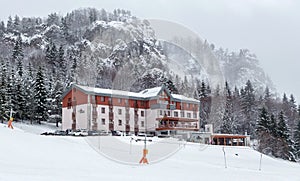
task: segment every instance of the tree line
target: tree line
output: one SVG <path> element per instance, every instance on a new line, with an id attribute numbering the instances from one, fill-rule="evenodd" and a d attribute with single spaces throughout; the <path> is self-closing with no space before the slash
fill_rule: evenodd
<path id="1" fill-rule="evenodd" d="M 215 132 L 227 134 L 249 134 L 252 140 L 257 140 L 253 145 L 259 151 L 272 156 L 289 160 L 295 161 L 300 159 L 300 106 L 296 104 L 296 101 L 292 93 L 289 97 L 284 93 L 281 99 L 272 94 L 267 86 L 263 95 L 256 93 L 251 81 L 247 80 L 245 86 L 239 89 L 236 86 L 233 90 L 226 81 L 223 91 L 218 87 L 212 91 L 208 85 L 204 81 L 198 82 L 195 97 L 200 100 L 200 120 L 202 128 L 206 123 L 214 123 Z"/>

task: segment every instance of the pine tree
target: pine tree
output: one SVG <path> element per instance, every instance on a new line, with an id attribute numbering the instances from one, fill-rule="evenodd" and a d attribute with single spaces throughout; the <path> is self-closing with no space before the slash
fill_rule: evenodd
<path id="1" fill-rule="evenodd" d="M 13 21 L 11 16 L 9 16 L 6 25 L 7 23 L 7 30 L 9 33 L 13 33 L 14 28 L 13 25 Z"/>
<path id="2" fill-rule="evenodd" d="M 248 132 L 251 135 L 255 134 L 254 133 L 256 112 L 255 109 L 255 97 L 254 90 L 252 86 L 252 83 L 248 80 L 245 87 L 241 93 L 242 98 L 241 102 L 241 106 L 244 114 L 245 115 L 244 126 L 243 125 L 244 130 Z"/>
<path id="3" fill-rule="evenodd" d="M 295 147 L 295 155 L 297 160 L 299 161 L 300 159 L 300 120 L 298 120 L 297 128 L 294 135 Z"/>
<path id="4" fill-rule="evenodd" d="M 226 100 L 225 105 L 225 110 L 223 116 L 223 121 L 221 127 L 221 133 L 228 133 L 232 134 L 234 132 L 233 130 L 234 128 L 233 123 L 232 100 L 232 94 L 228 83 L 226 80 L 225 85 L 224 96 Z"/>
<path id="5" fill-rule="evenodd" d="M 270 129 L 269 124 L 270 126 L 270 118 L 268 113 L 265 107 L 263 107 L 259 116 L 259 118 L 257 122 L 256 131 L 257 136 L 259 143 L 259 145 L 258 150 L 263 153 L 267 154 L 271 154 L 272 152 L 272 148 L 270 148 L 269 143 L 271 140 Z"/>
<path id="6" fill-rule="evenodd" d="M 295 155 L 297 160 L 299 161 L 300 159 L 300 104 L 298 107 L 298 114 L 297 127 L 294 134 L 295 146 Z"/>
<path id="7" fill-rule="evenodd" d="M 47 107 L 46 103 L 47 94 L 45 84 L 45 80 L 43 70 L 40 66 L 39 68 L 36 76 L 35 87 L 35 96 L 34 96 L 36 103 L 35 117 L 39 124 L 41 124 L 41 121 L 46 120 L 48 116 L 47 113 Z"/>
<path id="8" fill-rule="evenodd" d="M 12 61 L 13 63 L 17 62 L 22 61 L 23 57 L 24 57 L 22 45 L 22 40 L 20 35 L 19 35 L 14 45 L 12 57 Z"/>
<path id="9" fill-rule="evenodd" d="M 29 120 L 32 125 L 33 123 L 36 107 L 34 91 L 34 79 L 32 67 L 30 62 L 27 69 L 28 70 L 27 75 L 24 82 L 24 86 L 25 92 L 24 96 L 26 100 L 25 109 L 25 113 L 24 117 Z"/>
<path id="10" fill-rule="evenodd" d="M 292 161 L 295 161 L 294 151 L 292 141 L 290 138 L 289 132 L 284 115 L 283 111 L 281 111 L 279 115 L 279 119 L 277 131 L 278 136 L 277 145 L 278 150 L 277 148 L 275 155 L 276 156 L 280 158 Z"/>
<path id="11" fill-rule="evenodd" d="M 1 60 L 1 69 L 0 76 L 1 74 L 0 91 L 0 115 L 1 123 L 5 122 L 3 121 L 6 120 L 8 119 L 7 111 L 8 113 L 7 106 L 7 70 L 6 65 L 2 59 Z"/>

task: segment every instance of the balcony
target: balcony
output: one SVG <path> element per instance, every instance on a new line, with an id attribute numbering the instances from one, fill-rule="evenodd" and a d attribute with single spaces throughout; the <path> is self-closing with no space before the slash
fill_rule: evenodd
<path id="1" fill-rule="evenodd" d="M 109 120 L 113 120 L 114 118 L 114 113 L 113 112 L 109 112 Z"/>
<path id="2" fill-rule="evenodd" d="M 162 118 L 156 118 L 156 119 L 158 122 L 158 126 L 156 129 L 157 131 L 170 130 L 180 130 L 193 131 L 197 131 L 199 130 L 198 125 L 198 120 L 196 119 L 184 118 L 172 117 L 168 117 L 166 116 Z"/>
<path id="3" fill-rule="evenodd" d="M 130 125 L 128 124 L 125 125 L 125 130 L 127 133 L 130 132 Z"/>
<path id="4" fill-rule="evenodd" d="M 125 118 L 126 120 L 130 120 L 130 114 L 128 113 L 126 113 Z"/>
<path id="5" fill-rule="evenodd" d="M 167 105 L 169 104 L 161 103 L 157 103 L 159 104 L 154 104 L 150 105 L 150 108 L 153 109 L 167 109 Z"/>
<path id="6" fill-rule="evenodd" d="M 110 131 L 114 130 L 114 124 L 115 123 L 111 122 L 109 124 L 109 129 Z"/>
<path id="7" fill-rule="evenodd" d="M 76 128 L 76 122 L 73 122 L 72 125 L 72 130 L 75 130 Z"/>
<path id="8" fill-rule="evenodd" d="M 157 131 L 172 130 L 178 130 L 193 131 L 198 131 L 199 129 L 197 125 L 187 125 L 171 124 L 159 124 L 157 128 L 156 129 Z"/>
<path id="9" fill-rule="evenodd" d="M 76 120 L 76 113 L 74 112 L 72 112 L 72 120 Z"/>
<path id="10" fill-rule="evenodd" d="M 137 121 L 138 119 L 138 115 L 136 115 L 138 114 L 134 115 L 134 120 Z"/>
<path id="11" fill-rule="evenodd" d="M 134 127 L 134 132 L 137 132 L 135 133 L 139 132 L 139 127 L 140 126 L 136 125 Z"/>
<path id="12" fill-rule="evenodd" d="M 168 107 L 167 108 L 171 110 L 175 110 L 176 109 L 176 105 L 174 104 L 170 104 L 166 106 Z"/>
<path id="13" fill-rule="evenodd" d="M 98 113 L 97 115 L 97 111 L 93 111 L 92 114 L 92 118 L 97 119 Z"/>
<path id="14" fill-rule="evenodd" d="M 93 122 L 92 126 L 92 130 L 97 130 L 98 129 L 98 125 L 97 122 Z"/>

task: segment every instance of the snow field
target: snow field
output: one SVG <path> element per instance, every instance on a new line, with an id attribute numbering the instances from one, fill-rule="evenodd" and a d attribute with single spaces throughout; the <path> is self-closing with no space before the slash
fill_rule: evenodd
<path id="1" fill-rule="evenodd" d="M 156 143 L 149 144 L 149 165 L 120 164 L 120 162 L 113 161 L 104 156 L 103 153 L 108 154 L 115 159 L 122 158 L 124 162 L 134 162 L 142 156 L 142 143 L 133 144 L 132 153 L 136 157 L 123 159 L 129 154 L 128 139 L 120 137 L 114 138 L 108 136 L 101 138 L 100 152 L 94 147 L 93 142 L 98 142 L 97 137 L 90 137 L 46 136 L 32 134 L 29 127 L 26 132 L 17 128 L 13 130 L 7 128 L 6 125 L 0 124 L 0 136 L 1 140 L 0 145 L 0 180 L 3 181 L 27 180 L 36 181 L 70 180 L 74 181 L 79 180 L 129 180 L 133 181 L 152 180 L 170 180 L 174 181 L 187 180 L 191 181 L 207 179 L 212 180 L 281 180 L 300 180 L 300 165 L 296 163 L 276 159 L 263 155 L 262 162 L 261 171 L 259 171 L 259 162 L 261 154 L 247 147 L 225 147 L 227 166 L 225 169 L 223 147 L 210 145 L 200 145 L 195 143 L 181 144 L 170 148 L 170 139 L 164 145 L 163 140 Z M 121 145 L 126 146 L 121 151 L 115 150 L 115 146 Z M 165 159 L 158 161 L 161 156 L 166 156 Z M 168 150 L 171 155 L 164 155 Z M 161 145 L 151 148 L 159 143 Z M 101 153 L 101 145 L 104 149 Z M 114 156 L 120 154 L 118 158 Z M 127 151 L 122 154 L 122 151 Z"/>

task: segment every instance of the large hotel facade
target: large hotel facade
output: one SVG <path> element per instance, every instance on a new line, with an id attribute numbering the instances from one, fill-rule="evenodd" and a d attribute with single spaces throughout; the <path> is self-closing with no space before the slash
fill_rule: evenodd
<path id="1" fill-rule="evenodd" d="M 144 132 L 157 134 L 161 132 L 167 133 L 181 131 L 199 131 L 199 101 L 195 99 L 176 94 L 171 94 L 165 86 L 148 89 L 142 91 L 138 93 L 116 90 L 96 88 L 77 85 L 73 84 L 63 96 L 62 121 L 62 129 L 77 129 L 100 130 L 108 131 L 117 130 L 129 133 L 129 132 L 133 133 Z"/>

